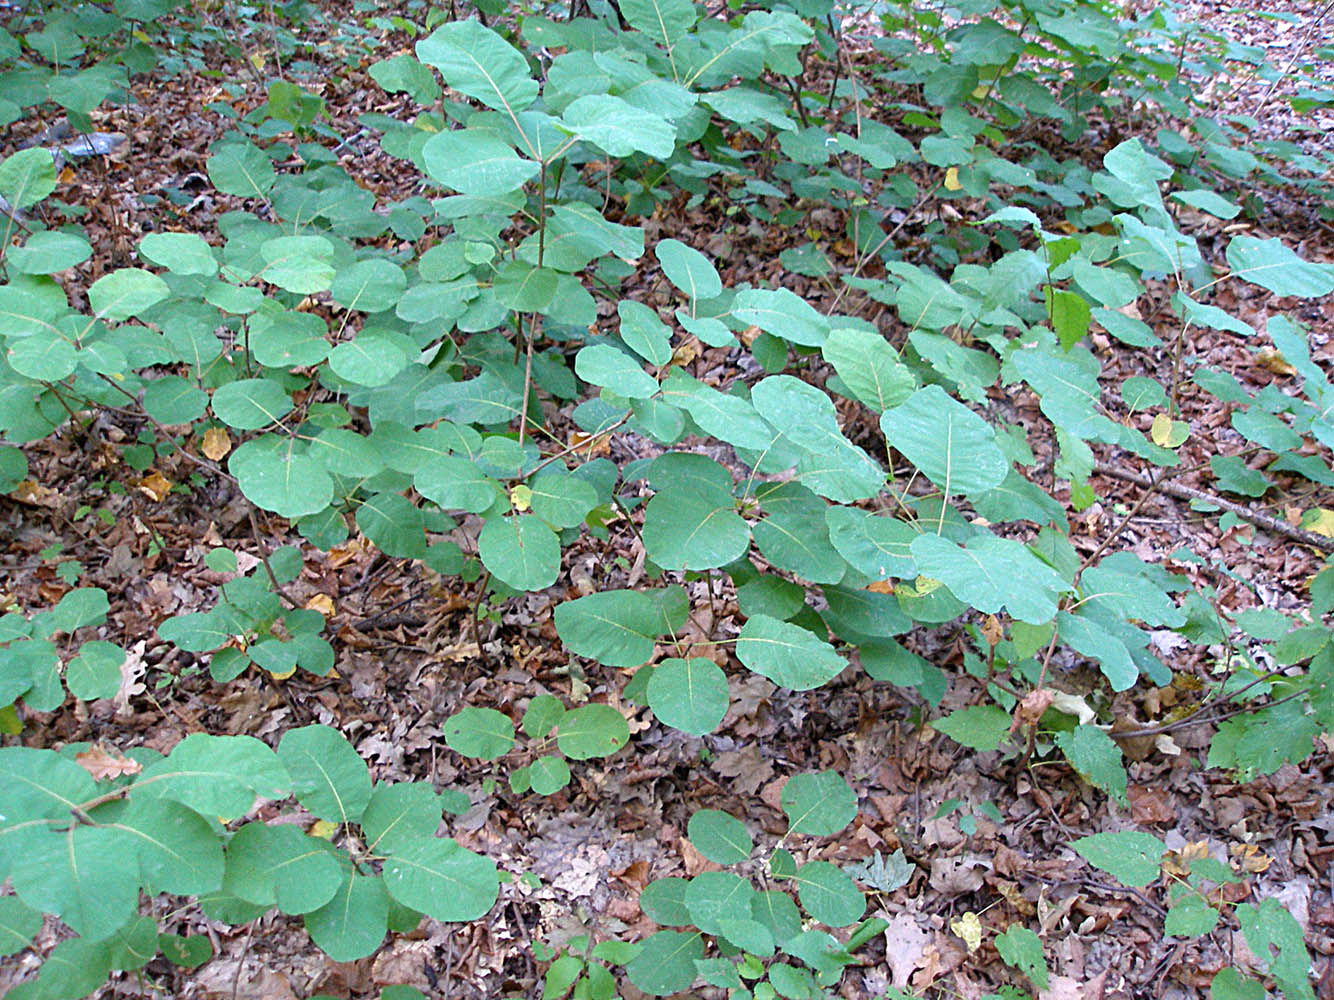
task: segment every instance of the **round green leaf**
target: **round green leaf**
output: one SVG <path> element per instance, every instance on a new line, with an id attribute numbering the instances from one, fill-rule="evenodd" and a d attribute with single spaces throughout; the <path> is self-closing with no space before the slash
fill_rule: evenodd
<path id="1" fill-rule="evenodd" d="M 302 295 L 309 295 L 328 290 L 335 276 L 335 269 L 331 261 L 334 251 L 334 244 L 322 236 L 281 236 L 265 241 L 260 248 L 260 254 L 265 264 L 259 276 L 285 290 Z"/>
<path id="2" fill-rule="evenodd" d="M 750 881 L 730 872 L 705 872 L 691 879 L 685 890 L 684 901 L 693 924 L 705 933 L 716 934 L 720 932 L 719 921 L 736 915 L 749 913 L 752 899 L 756 892 Z"/>
<path id="3" fill-rule="evenodd" d="M 707 257 L 698 251 L 675 239 L 660 240 L 654 250 L 664 274 L 673 285 L 684 293 L 692 300 L 711 299 L 721 295 L 723 286 L 719 274 Z"/>
<path id="4" fill-rule="evenodd" d="M 583 523 L 586 516 L 598 503 L 597 492 L 591 483 L 586 480 L 562 471 L 544 473 L 534 478 L 530 485 L 531 495 L 530 501 L 533 512 L 557 529 L 575 527 Z"/>
<path id="5" fill-rule="evenodd" d="M 795 876 L 800 901 L 809 914 L 821 923 L 834 928 L 847 926 L 859 919 L 865 911 L 866 900 L 851 878 L 830 862 L 813 860 L 799 867 Z"/>
<path id="6" fill-rule="evenodd" d="M 215 144 L 206 163 L 206 168 L 211 181 L 220 192 L 241 197 L 264 197 L 266 192 L 275 184 L 276 175 L 269 159 L 264 153 L 250 142 L 231 139 Z"/>
<path id="7" fill-rule="evenodd" d="M 140 883 L 137 866 L 124 863 L 134 852 L 133 838 L 127 832 L 109 828 L 77 825 L 66 831 L 27 839 L 24 861 L 11 872 L 13 887 L 24 904 L 57 916 L 78 934 L 91 941 L 103 940 L 119 930 L 133 915 L 138 902 Z"/>
<path id="8" fill-rule="evenodd" d="M 957 710 L 942 718 L 932 722 L 932 727 L 959 743 L 972 749 L 982 751 L 995 750 L 1010 732 L 1011 715 L 997 705 L 979 705 Z"/>
<path id="9" fill-rule="evenodd" d="M 16 153 L 0 163 L 0 196 L 10 205 L 18 209 L 27 209 L 54 192 L 57 180 L 57 174 L 52 153 L 43 147 L 37 146 Z"/>
<path id="10" fill-rule="evenodd" d="M 284 311 L 276 313 L 254 313 L 247 322 L 250 334 L 249 346 L 259 363 L 268 367 L 286 368 L 316 365 L 329 354 L 329 345 L 327 341 L 328 328 L 320 316 L 308 313 Z"/>
<path id="11" fill-rule="evenodd" d="M 293 792 L 300 803 L 314 815 L 331 822 L 345 823 L 358 821 L 370 798 L 371 782 L 366 764 L 351 745 L 338 731 L 324 725 L 313 725 L 286 731 L 279 745 L 277 755 L 291 776 Z"/>
<path id="12" fill-rule="evenodd" d="M 484 916 L 497 901 L 499 888 L 497 868 L 491 860 L 466 849 L 449 838 L 428 838 L 398 846 L 384 864 L 384 878 L 386 887 L 394 898 L 403 905 L 442 921 L 470 921 Z"/>
<path id="13" fill-rule="evenodd" d="M 512 113 L 524 110 L 536 99 L 539 88 L 523 55 L 500 35 L 473 19 L 461 19 L 443 25 L 417 44 L 416 51 L 420 61 L 439 70 L 447 85 L 455 91 L 476 99 L 494 110 Z"/>
<path id="14" fill-rule="evenodd" d="M 498 579 L 515 590 L 524 591 L 542 590 L 555 582 L 560 569 L 560 547 L 558 538 L 548 525 L 535 515 L 516 515 L 489 518 L 479 535 L 478 550 L 484 566 Z"/>
<path id="15" fill-rule="evenodd" d="M 209 403 L 209 397 L 204 391 L 185 378 L 175 375 L 167 375 L 147 382 L 144 387 L 143 407 L 157 421 L 167 426 L 190 423 L 203 414 Z"/>
<path id="16" fill-rule="evenodd" d="M 339 962 L 351 962 L 372 954 L 380 945 L 387 930 L 390 901 L 381 878 L 352 874 L 329 902 L 319 909 L 304 915 L 304 924 L 313 941 L 331 958 Z"/>
<path id="17" fill-rule="evenodd" d="M 156 921 L 150 917 L 141 915 L 119 930 L 106 944 L 114 970 L 131 971 L 140 969 L 159 954 L 159 936 Z"/>
<path id="18" fill-rule="evenodd" d="M 881 426 L 890 445 L 901 453 L 938 487 L 948 495 L 979 493 L 997 487 L 1005 478 L 1010 466 L 996 441 L 994 431 L 981 417 L 948 395 L 939 386 L 933 385 L 918 390 L 903 404 L 882 414 Z"/>
<path id="19" fill-rule="evenodd" d="M 514 726 L 509 717 L 494 709 L 468 706 L 446 719 L 443 730 L 446 744 L 457 752 L 466 757 L 485 760 L 493 760 L 506 754 L 514 746 Z"/>
<path id="20" fill-rule="evenodd" d="M 174 274 L 213 276 L 219 268 L 212 247 L 201 237 L 195 233 L 172 232 L 150 233 L 141 240 L 138 248 L 140 256 L 153 263 L 166 268 Z"/>
<path id="21" fill-rule="evenodd" d="M 355 385 L 375 387 L 390 383 L 409 363 L 409 358 L 399 343 L 391 337 L 379 335 L 373 332 L 363 331 L 354 340 L 337 345 L 328 355 L 329 366 L 338 376 Z"/>
<path id="22" fill-rule="evenodd" d="M 395 264 L 382 258 L 370 258 L 356 263 L 339 271 L 334 278 L 330 292 L 335 302 L 347 308 L 369 313 L 381 312 L 396 306 L 406 288 L 407 280 L 403 270 Z"/>
<path id="23" fill-rule="evenodd" d="M 115 321 L 124 320 L 143 312 L 170 296 L 170 288 L 160 277 L 148 271 L 135 268 L 124 268 L 107 274 L 93 283 L 88 290 L 89 304 L 94 314 L 100 318 Z"/>
<path id="24" fill-rule="evenodd" d="M 639 903 L 642 911 L 658 924 L 671 927 L 689 926 L 691 922 L 690 915 L 685 903 L 685 893 L 690 881 L 679 877 L 667 877 L 654 880 L 641 891 Z"/>
<path id="25" fill-rule="evenodd" d="M 207 962 L 214 954 L 210 939 L 205 935 L 191 935 L 187 936 L 162 933 L 156 941 L 163 955 L 172 964 L 189 969 L 193 969 Z"/>
<path id="26" fill-rule="evenodd" d="M 469 459 L 459 456 L 442 456 L 432 458 L 415 472 L 414 485 L 419 493 L 445 510 L 458 510 L 470 513 L 480 513 L 494 505 L 501 495 L 497 481 L 486 475 Z"/>
<path id="27" fill-rule="evenodd" d="M 568 785 L 571 775 L 569 767 L 564 759 L 550 755 L 544 755 L 533 762 L 529 769 L 529 779 L 533 791 L 541 795 L 551 795 Z"/>
<path id="28" fill-rule="evenodd" d="M 277 906 L 282 912 L 293 915 L 311 913 L 327 904 L 344 884 L 342 871 L 335 856 L 324 843 L 311 837 L 298 828 L 289 824 L 266 825 L 259 822 L 245 824 L 233 835 L 226 848 L 226 865 L 223 887 L 226 893 L 248 902 L 267 907 Z"/>
<path id="29" fill-rule="evenodd" d="M 623 351 L 608 344 L 595 344 L 581 348 L 575 359 L 575 371 L 578 377 L 589 383 L 607 388 L 618 395 L 633 399 L 646 399 L 655 395 L 659 389 L 658 381 L 645 372 L 638 361 Z"/>
<path id="30" fill-rule="evenodd" d="M 488 131 L 459 129 L 437 133 L 424 144 L 421 155 L 428 175 L 441 184 L 465 194 L 485 198 L 496 198 L 515 192 L 540 172 L 539 163 L 520 158 L 510 146 Z"/>
<path id="31" fill-rule="evenodd" d="M 365 536 L 387 555 L 394 558 L 417 559 L 424 557 L 427 548 L 422 513 L 409 500 L 395 493 L 377 493 L 367 498 L 357 510 L 356 521 Z"/>
<path id="32" fill-rule="evenodd" d="M 12 490 L 27 477 L 29 469 L 26 457 L 22 451 L 17 448 L 6 445 L 0 445 L 0 493 L 6 493 Z"/>
<path id="33" fill-rule="evenodd" d="M 293 408 L 292 398 L 276 381 L 260 378 L 249 378 L 227 383 L 215 390 L 211 401 L 215 415 L 225 424 L 239 430 L 257 430 L 276 422 Z"/>
<path id="34" fill-rule="evenodd" d="M 292 452 L 292 442 L 271 436 L 246 442 L 229 457 L 228 466 L 232 474 L 236 476 L 243 495 L 259 507 L 290 519 L 319 513 L 327 508 L 333 497 L 333 482 L 323 466 L 307 455 Z"/>
<path id="35" fill-rule="evenodd" d="M 743 822 L 724 812 L 711 809 L 703 809 L 694 813 L 688 823 L 687 834 L 691 843 L 699 853 L 711 861 L 724 865 L 738 864 L 749 857 L 755 845 Z"/>
<path id="36" fill-rule="evenodd" d="M 718 665 L 706 658 L 694 657 L 689 659 L 669 658 L 658 664 L 649 680 L 647 691 L 648 702 L 655 715 L 667 725 L 693 735 L 702 735 L 712 732 L 723 719 L 729 704 L 726 676 Z"/>
<path id="37" fill-rule="evenodd" d="M 71 659 L 67 667 L 66 682 L 71 694 L 83 702 L 114 697 L 119 690 L 122 679 L 120 669 L 125 660 L 126 655 L 123 649 L 109 642 L 95 640 L 84 643 L 75 657 Z"/>
<path id="38" fill-rule="evenodd" d="M 739 919 L 724 917 L 717 920 L 718 934 L 735 947 L 759 958 L 767 958 L 773 955 L 775 948 L 773 934 L 766 925 L 748 917 Z"/>
<path id="39" fill-rule="evenodd" d="M 42 913 L 27 906 L 15 896 L 0 896 L 0 957 L 14 954 L 28 946 L 42 926 Z"/>
<path id="40" fill-rule="evenodd" d="M 795 775 L 784 787 L 780 796 L 780 803 L 789 820 L 790 832 L 821 836 L 832 836 L 844 829 L 854 818 L 857 808 L 855 793 L 838 773 L 831 771 Z"/>
<path id="41" fill-rule="evenodd" d="M 608 756 L 623 747 L 629 738 L 629 727 L 622 714 L 609 705 L 592 703 L 569 712 L 562 718 L 557 731 L 557 746 L 569 758 L 579 760 Z"/>
<path id="42" fill-rule="evenodd" d="M 642 942 L 642 950 L 626 967 L 626 972 L 633 984 L 651 996 L 667 996 L 689 988 L 697 977 L 695 962 L 704 958 L 704 941 L 699 933 L 669 931 L 658 931 Z"/>
<path id="43" fill-rule="evenodd" d="M 722 566 L 741 558 L 749 548 L 750 532 L 748 524 L 736 512 L 730 498 L 716 497 L 706 492 L 676 488 L 659 491 L 646 507 L 643 535 L 649 558 L 665 569 L 703 570 Z"/>
<path id="44" fill-rule="evenodd" d="M 525 734 L 531 739 L 537 740 L 546 736 L 564 717 L 566 710 L 560 700 L 550 695 L 537 695 L 531 699 L 523 715 L 521 726 Z"/>
<path id="45" fill-rule="evenodd" d="M 736 643 L 736 655 L 749 669 L 768 678 L 778 685 L 798 691 L 815 689 L 830 681 L 847 666 L 847 662 L 828 644 L 806 629 L 765 615 L 754 615 L 744 625 Z"/>
<path id="46" fill-rule="evenodd" d="M 493 280 L 493 287 L 497 301 L 506 308 L 518 312 L 546 312 L 555 297 L 559 279 L 558 273 L 548 268 L 539 268 L 521 260 L 511 260 L 502 265 L 497 271 Z"/>
<path id="47" fill-rule="evenodd" d="M 25 377 L 51 383 L 58 382 L 73 373 L 78 363 L 78 352 L 72 343 L 53 331 L 42 329 L 22 338 L 10 340 L 5 358 L 14 371 Z"/>
<path id="48" fill-rule="evenodd" d="M 83 236 L 71 233 L 51 230 L 32 234 L 23 246 L 11 248 L 6 255 L 6 263 L 14 270 L 20 273 L 38 275 L 52 274 L 80 264 L 91 256 L 91 246 Z"/>
<path id="49" fill-rule="evenodd" d="M 645 663 L 652 657 L 657 636 L 682 627 L 689 609 L 684 602 L 684 592 L 678 587 L 651 593 L 635 590 L 607 591 L 593 594 L 557 605 L 554 617 L 558 635 L 569 651 L 609 666 L 632 667 Z M 673 606 L 671 594 L 683 599 Z"/>
<path id="50" fill-rule="evenodd" d="M 402 782 L 387 784 L 382 782 L 375 785 L 370 801 L 360 821 L 369 849 L 378 853 L 390 853 L 395 846 L 411 840 L 434 836 L 441 819 L 442 811 L 439 797 L 430 785 L 422 782 Z"/>

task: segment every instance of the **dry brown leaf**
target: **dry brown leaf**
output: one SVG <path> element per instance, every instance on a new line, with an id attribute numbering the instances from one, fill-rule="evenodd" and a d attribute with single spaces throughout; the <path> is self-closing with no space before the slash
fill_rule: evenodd
<path id="1" fill-rule="evenodd" d="M 60 494 L 55 490 L 40 484 L 33 480 L 24 480 L 8 495 L 18 502 L 30 505 L 48 507 L 57 507 L 60 502 Z"/>
<path id="2" fill-rule="evenodd" d="M 155 502 L 160 503 L 170 495 L 170 491 L 173 484 L 163 476 L 159 471 L 153 470 L 146 476 L 140 479 L 136 485 L 137 489 Z"/>
<path id="3" fill-rule="evenodd" d="M 1141 785 L 1132 785 L 1126 790 L 1131 807 L 1133 819 L 1138 823 L 1144 824 L 1153 823 L 1168 823 L 1176 820 L 1176 812 L 1171 806 L 1167 794 L 1160 789 Z"/>
<path id="4" fill-rule="evenodd" d="M 227 432 L 223 428 L 213 427 L 205 431 L 201 439 L 200 450 L 206 457 L 215 462 L 219 461 L 231 451 L 231 441 Z"/>
<path id="5" fill-rule="evenodd" d="M 931 942 L 929 934 L 921 928 L 913 916 L 905 911 L 888 920 L 889 925 L 884 932 L 886 947 L 886 958 L 895 988 L 902 990 L 907 986 L 912 973 L 926 962 L 926 951 Z"/>
<path id="6" fill-rule="evenodd" d="M 1272 348 L 1262 348 L 1255 354 L 1255 360 L 1262 367 L 1273 374 L 1281 376 L 1292 376 L 1296 374 L 1296 369 L 1284 359 L 1280 352 Z"/>
<path id="7" fill-rule="evenodd" d="M 1041 717 L 1052 703 L 1055 695 L 1052 690 L 1045 688 L 1041 688 L 1030 691 L 1026 694 L 1015 709 L 1010 729 L 1012 733 L 1024 729 L 1036 726 Z"/>
<path id="8" fill-rule="evenodd" d="M 1273 862 L 1273 858 L 1264 854 L 1254 844 L 1233 844 L 1230 852 L 1238 859 L 1243 871 L 1249 873 L 1261 873 L 1267 870 Z"/>
<path id="9" fill-rule="evenodd" d="M 137 774 L 142 771 L 142 765 L 137 761 L 118 755 L 113 755 L 99 745 L 96 745 L 75 755 L 76 762 L 90 774 L 95 781 L 112 780 L 123 776 Z"/>

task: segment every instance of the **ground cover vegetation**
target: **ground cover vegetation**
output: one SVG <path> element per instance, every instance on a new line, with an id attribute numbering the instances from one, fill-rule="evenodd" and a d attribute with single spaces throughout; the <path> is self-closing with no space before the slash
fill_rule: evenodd
<path id="1" fill-rule="evenodd" d="M 1063 782 L 1087 808 L 1053 849 L 1152 908 L 1161 940 L 1227 955 L 1185 986 L 1221 999 L 1315 996 L 1306 925 L 1257 879 L 1256 853 L 1174 848 L 1143 819 L 1132 770 L 1152 754 L 1180 759 L 1175 781 L 1220 774 L 1239 788 L 1327 755 L 1334 726 L 1333 392 L 1328 329 L 1334 265 L 1284 240 L 1286 217 L 1327 235 L 1334 217 L 1330 147 L 1316 141 L 1334 103 L 1320 31 L 1306 33 L 1285 67 L 1161 4 L 1145 12 L 1087 0 L 692 3 L 687 0 L 381 7 L 116 0 L 8 7 L 0 37 L 0 115 L 11 130 L 0 179 L 6 209 L 0 292 L 0 483 L 15 539 L 0 626 L 0 954 L 45 960 L 8 996 L 81 998 L 115 982 L 171 994 L 214 957 L 219 928 L 290 915 L 334 962 L 354 963 L 433 922 L 482 922 L 541 878 L 493 856 L 462 818 L 484 801 L 591 801 L 597 769 L 623 766 L 668 731 L 699 760 L 744 697 L 798 706 L 851 691 L 922 747 L 934 744 L 1037 796 Z M 807 752 L 781 783 L 734 793 L 730 810 L 680 803 L 688 874 L 638 875 L 635 928 L 527 940 L 533 996 L 952 996 L 940 959 L 903 958 L 905 932 L 885 904 L 934 862 L 904 826 L 845 864 L 835 845 L 866 823 L 865 762 Z M 380 766 L 312 683 L 349 677 L 346 655 L 386 612 L 355 623 L 308 583 L 358 558 L 410 574 L 455 600 L 454 681 L 416 780 Z M 134 233 L 84 187 L 125 139 L 99 127 L 158 88 L 207 85 L 215 133 L 190 180 L 143 198 Z M 1053 925 L 1015 883 L 949 910 L 948 932 L 986 997 L 1099 996 L 1054 969 Z M 196 690 L 224 694 L 249 680 L 312 702 L 305 723 L 251 733 L 199 724 L 165 746 L 109 724 Z M 208 573 L 209 607 L 172 598 L 126 617 L 114 573 Z M 1139 528 L 1156 504 L 1176 504 L 1225 542 L 1210 557 Z M 969 836 L 1019 821 L 990 801 L 944 801 L 934 819 Z M 487 680 L 514 685 L 515 630 L 564 672 L 497 699 Z M 189 551 L 161 534 L 150 509 L 188 501 L 202 513 Z M 29 554 L 21 526 L 56 509 L 67 535 Z M 369 95 L 354 122 L 334 111 L 336 80 L 359 74 Z M 51 454 L 88 477 L 70 504 L 45 470 Z M 117 570 L 91 540 L 132 525 Z M 1278 139 L 1261 126 L 1279 106 L 1300 128 Z M 1264 89 L 1247 108 L 1227 103 L 1238 79 Z M 1211 363 L 1208 347 L 1225 340 L 1246 365 Z M 480 785 L 440 781 L 436 753 Z M 1285 585 L 1266 589 L 1255 569 L 1278 559 Z M 358 174 L 374 158 L 393 183 Z M 380 996 L 422 996 L 405 981 Z"/>

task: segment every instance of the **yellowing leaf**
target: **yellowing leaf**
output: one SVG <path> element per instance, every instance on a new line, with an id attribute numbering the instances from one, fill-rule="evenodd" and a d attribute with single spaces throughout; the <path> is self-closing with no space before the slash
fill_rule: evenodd
<path id="1" fill-rule="evenodd" d="M 1306 530 L 1328 537 L 1334 538 L 1334 511 L 1326 508 L 1312 508 L 1302 513 L 1300 526 Z"/>
<path id="2" fill-rule="evenodd" d="M 231 449 L 231 443 L 229 435 L 223 428 L 213 427 L 205 431 L 201 441 L 201 451 L 206 457 L 215 462 L 219 461 L 228 454 Z"/>
<path id="3" fill-rule="evenodd" d="M 952 166 L 947 170 L 944 181 L 944 187 L 949 191 L 956 191 L 961 190 L 962 186 L 959 180 L 957 167 Z"/>
<path id="4" fill-rule="evenodd" d="M 1179 447 L 1189 436 L 1189 425 L 1183 421 L 1174 421 L 1165 412 L 1161 412 L 1155 416 L 1150 432 L 1150 436 L 1154 443 L 1161 447 L 1174 448 Z"/>
<path id="5" fill-rule="evenodd" d="M 339 827 L 338 823 L 326 820 L 317 820 L 310 828 L 308 832 L 313 837 L 326 840 L 330 840 Z"/>
<path id="6" fill-rule="evenodd" d="M 248 56 L 249 60 L 256 70 L 263 70 L 265 63 L 265 56 L 261 51 L 257 51 Z"/>
<path id="7" fill-rule="evenodd" d="M 532 492 L 530 488 L 521 484 L 513 487 L 510 492 L 510 501 L 513 508 L 518 511 L 525 512 L 530 509 L 532 497 Z"/>
<path id="8" fill-rule="evenodd" d="M 159 472 L 155 470 L 138 481 L 136 485 L 139 490 L 155 502 L 162 502 L 169 494 L 173 484 Z"/>
<path id="9" fill-rule="evenodd" d="M 1276 375 L 1291 376 L 1296 374 L 1296 369 L 1284 359 L 1281 353 L 1271 348 L 1262 348 L 1255 355 L 1256 360 L 1262 367 Z"/>
<path id="10" fill-rule="evenodd" d="M 332 616 L 334 612 L 334 603 L 332 598 L 326 594 L 322 593 L 316 593 L 306 603 L 305 608 L 316 611 L 323 615 L 326 619 Z"/>
<path id="11" fill-rule="evenodd" d="M 965 942 L 968 951 L 971 955 L 980 947 L 983 934 L 979 916 L 974 911 L 967 911 L 959 918 L 950 922 L 950 928 L 953 933 Z"/>

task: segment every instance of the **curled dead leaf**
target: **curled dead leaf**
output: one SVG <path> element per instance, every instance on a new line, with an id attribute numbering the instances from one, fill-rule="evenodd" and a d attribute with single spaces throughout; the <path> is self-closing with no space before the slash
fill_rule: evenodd
<path id="1" fill-rule="evenodd" d="M 1036 726 L 1041 717 L 1054 700 L 1054 693 L 1051 689 L 1039 688 L 1027 693 L 1016 708 L 1010 729 L 1012 733 L 1025 728 Z"/>
<path id="2" fill-rule="evenodd" d="M 990 647 L 994 647 L 1003 639 L 1004 635 L 1003 627 L 997 617 L 993 614 L 987 616 L 983 622 L 981 630 L 983 637 Z"/>
<path id="3" fill-rule="evenodd" d="M 148 475 L 141 478 L 135 485 L 138 490 L 155 502 L 160 503 L 169 496 L 172 485 L 159 471 L 153 470 Z"/>
<path id="4" fill-rule="evenodd" d="M 1273 374 L 1281 376 L 1292 376 L 1296 374 L 1296 369 L 1284 359 L 1280 352 L 1272 348 L 1262 348 L 1255 354 L 1255 359 L 1260 366 Z"/>

